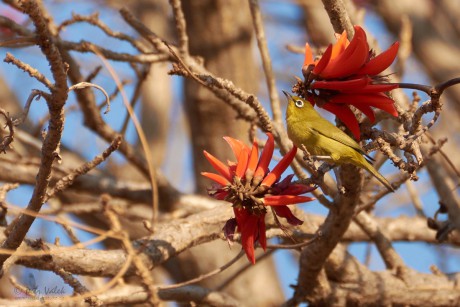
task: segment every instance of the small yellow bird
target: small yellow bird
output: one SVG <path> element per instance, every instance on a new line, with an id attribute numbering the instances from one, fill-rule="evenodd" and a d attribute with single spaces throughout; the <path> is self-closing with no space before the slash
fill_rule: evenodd
<path id="1" fill-rule="evenodd" d="M 348 135 L 331 123 L 322 117 L 313 107 L 311 103 L 299 97 L 290 95 L 289 93 L 282 91 L 288 99 L 288 105 L 286 115 L 287 128 L 288 136 L 299 149 L 303 144 L 310 154 L 333 162 L 338 165 L 349 163 L 365 169 L 374 176 L 384 185 L 390 190 L 394 192 L 393 186 L 367 161 L 373 159 L 366 154 L 357 142 Z"/>

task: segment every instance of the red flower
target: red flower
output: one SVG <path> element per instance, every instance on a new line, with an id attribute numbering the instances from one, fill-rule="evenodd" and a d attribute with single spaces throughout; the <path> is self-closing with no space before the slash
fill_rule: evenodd
<path id="1" fill-rule="evenodd" d="M 334 45 L 330 44 L 319 60 L 314 61 L 312 52 L 307 42 L 305 49 L 305 58 L 302 72 L 305 78 L 304 86 L 305 90 L 301 95 L 308 99 L 312 104 L 316 104 L 334 114 L 348 127 L 358 141 L 360 137 L 360 131 L 358 122 L 354 114 L 349 108 L 350 104 L 365 114 L 371 121 L 375 123 L 375 115 L 372 108 L 378 108 L 394 116 L 398 116 L 393 100 L 384 93 L 399 87 L 398 85 L 385 83 L 385 78 L 378 75 L 392 64 L 397 54 L 400 43 L 396 42 L 385 51 L 376 56 L 370 51 L 365 32 L 360 26 L 354 26 L 355 34 L 350 43 L 345 30 L 341 35 L 337 34 L 337 41 Z"/>
<path id="2" fill-rule="evenodd" d="M 255 264 L 254 246 L 258 242 L 265 251 L 266 247 L 266 237 L 265 216 L 267 212 L 267 206 L 271 206 L 275 215 L 285 218 L 291 225 L 302 225 L 302 221 L 295 217 L 287 205 L 308 202 L 315 198 L 300 195 L 311 191 L 316 188 L 300 184 L 292 183 L 293 174 L 282 180 L 278 181 L 295 156 L 297 148 L 293 147 L 270 172 L 268 168 L 274 151 L 274 139 L 271 133 L 267 133 L 268 139 L 263 149 L 259 160 L 258 146 L 255 140 L 251 149 L 241 141 L 228 137 L 224 137 L 234 152 L 237 162 L 230 162 L 226 165 L 204 150 L 204 155 L 218 173 L 201 172 L 202 175 L 209 178 L 215 182 L 212 188 L 208 189 L 208 194 L 214 198 L 232 203 L 235 217 L 227 221 L 223 229 L 228 242 L 233 242 L 233 237 L 236 230 L 241 233 L 241 244 L 249 260 Z"/>

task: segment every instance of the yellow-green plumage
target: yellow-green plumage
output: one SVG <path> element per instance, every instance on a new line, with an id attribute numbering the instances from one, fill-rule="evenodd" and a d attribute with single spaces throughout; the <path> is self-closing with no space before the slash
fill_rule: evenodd
<path id="1" fill-rule="evenodd" d="M 365 169 L 374 176 L 384 185 L 390 190 L 395 191 L 390 184 L 364 157 L 366 154 L 355 140 L 321 116 L 308 101 L 296 96 L 292 96 L 285 92 L 285 94 L 289 100 L 286 115 L 287 128 L 288 136 L 299 149 L 303 144 L 310 154 L 317 156 L 329 156 L 334 163 L 339 165 L 349 163 Z"/>

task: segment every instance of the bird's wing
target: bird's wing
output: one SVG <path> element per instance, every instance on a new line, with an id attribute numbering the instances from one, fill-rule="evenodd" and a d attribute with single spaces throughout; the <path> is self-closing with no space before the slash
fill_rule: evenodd
<path id="1" fill-rule="evenodd" d="M 328 121 L 323 119 L 319 126 L 326 128 L 321 130 L 315 129 L 315 124 L 311 125 L 312 130 L 317 133 L 341 143 L 354 149 L 360 153 L 367 156 L 366 154 L 357 142 L 352 138 L 337 127 Z"/>

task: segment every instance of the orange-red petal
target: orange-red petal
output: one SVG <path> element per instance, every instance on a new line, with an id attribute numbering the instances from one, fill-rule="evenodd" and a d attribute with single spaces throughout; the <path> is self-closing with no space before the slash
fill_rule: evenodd
<path id="1" fill-rule="evenodd" d="M 258 145 L 256 141 L 254 140 L 252 148 L 250 154 L 246 172 L 246 180 L 250 181 L 251 180 L 252 180 L 254 173 L 257 167 L 258 161 Z"/>
<path id="2" fill-rule="evenodd" d="M 399 87 L 399 84 L 368 84 L 368 85 L 360 89 L 355 89 L 351 88 L 343 89 L 340 91 L 343 93 L 347 93 L 366 94 L 370 94 L 375 93 L 386 92 L 390 91 Z"/>
<path id="3" fill-rule="evenodd" d="M 270 196 L 265 196 L 263 200 L 265 206 L 280 206 L 308 202 L 316 199 L 311 197 L 306 196 L 288 195 L 268 195 Z"/>
<path id="4" fill-rule="evenodd" d="M 312 89 L 325 89 L 341 91 L 356 91 L 365 88 L 367 84 L 368 86 L 369 81 L 369 77 L 363 77 L 355 79 L 340 81 L 315 81 L 311 86 Z"/>
<path id="5" fill-rule="evenodd" d="M 399 116 L 398 115 L 398 113 L 394 103 L 381 103 L 374 101 L 370 101 L 369 105 L 379 109 L 395 117 Z M 358 105 L 360 104 L 356 104 L 356 107 L 360 106 Z M 388 99 L 392 100 L 389 98 L 388 98 Z"/>
<path id="6" fill-rule="evenodd" d="M 293 145 L 293 147 L 279 162 L 274 168 L 264 179 L 261 183 L 261 185 L 271 186 L 279 179 L 282 174 L 290 164 L 294 158 L 297 151 L 297 147 Z"/>
<path id="7" fill-rule="evenodd" d="M 255 252 L 254 245 L 257 235 L 259 231 L 259 221 L 260 217 L 259 216 L 248 213 L 243 224 L 240 227 L 240 223 L 238 223 L 240 229 L 241 235 L 241 241 L 242 247 L 246 254 L 248 259 L 251 263 L 255 264 Z M 237 220 L 238 222 L 238 217 Z"/>
<path id="8" fill-rule="evenodd" d="M 314 191 L 317 188 L 314 186 L 310 186 L 302 184 L 290 183 L 287 187 L 281 190 L 280 195 L 298 195 Z"/>
<path id="9" fill-rule="evenodd" d="M 228 166 L 227 166 L 219 160 L 212 155 L 208 153 L 208 152 L 204 150 L 203 152 L 206 158 L 210 163 L 216 171 L 217 171 L 230 182 L 232 181 L 232 178 L 230 170 Z"/>
<path id="10" fill-rule="evenodd" d="M 383 71 L 391 65 L 396 57 L 399 47 L 399 42 L 395 42 L 395 43 L 391 45 L 388 49 L 372 59 L 361 68 L 356 74 L 377 75 Z"/>
<path id="11" fill-rule="evenodd" d="M 336 95 L 330 99 L 330 103 L 340 104 L 342 103 L 357 106 L 364 104 L 370 106 L 378 108 L 394 116 L 399 116 L 394 105 L 394 101 L 390 98 L 384 94 L 376 93 L 378 94 L 340 94 Z"/>
<path id="12" fill-rule="evenodd" d="M 336 34 L 337 41 L 334 45 L 332 49 L 331 60 L 335 59 L 335 58 L 345 50 L 349 43 L 346 30 L 344 30 L 342 34 Z"/>
<path id="13" fill-rule="evenodd" d="M 231 183 L 224 177 L 218 174 L 206 172 L 201 172 L 201 175 L 206 177 L 216 182 L 217 183 L 222 185 L 225 186 Z"/>
<path id="14" fill-rule="evenodd" d="M 347 48 L 341 53 L 333 59 L 331 58 L 327 66 L 321 73 L 321 77 L 326 78 L 326 79 L 331 77 L 329 77 L 330 74 L 335 72 L 335 69 L 339 68 L 339 66 L 345 66 L 349 64 L 345 62 L 355 51 L 358 45 L 358 44 L 360 33 L 355 33 L 355 35 Z"/>
<path id="15" fill-rule="evenodd" d="M 309 65 L 314 63 L 314 60 L 312 52 L 310 47 L 308 43 L 306 43 L 305 46 L 305 55 L 304 62 L 303 66 Z"/>
<path id="16" fill-rule="evenodd" d="M 241 151 L 242 150 L 245 148 L 249 149 L 243 142 L 237 139 L 232 138 L 227 136 L 224 137 L 224 139 L 230 146 L 231 147 L 236 159 L 239 159 Z"/>
<path id="17" fill-rule="evenodd" d="M 327 103 L 322 106 L 322 108 L 336 115 L 345 125 L 352 133 L 356 140 L 360 140 L 360 131 L 358 122 L 355 116 L 346 104 Z"/>
<path id="18" fill-rule="evenodd" d="M 326 79 L 331 78 L 339 78 L 354 74 L 363 66 L 368 58 L 369 54 L 369 48 L 366 35 L 363 29 L 359 26 L 355 26 L 355 35 L 346 50 L 334 59 L 333 58 L 319 76 Z"/>
<path id="19" fill-rule="evenodd" d="M 258 165 L 254 174 L 254 178 L 258 178 L 258 180 L 261 180 L 265 175 L 268 171 L 268 167 L 270 162 L 273 155 L 274 147 L 274 138 L 272 134 L 271 133 L 267 133 L 268 139 L 262 151 L 261 157 L 260 157 Z"/>
<path id="20" fill-rule="evenodd" d="M 266 229 L 265 220 L 264 216 L 262 217 L 260 217 L 258 221 L 259 225 L 258 226 L 258 241 L 265 252 L 266 250 L 267 245 L 266 234 Z"/>
<path id="21" fill-rule="evenodd" d="M 240 154 L 238 158 L 238 163 L 236 167 L 235 174 L 238 178 L 242 178 L 244 175 L 246 171 L 248 163 L 249 157 L 249 149 L 248 149 L 245 147 L 243 147 L 240 152 Z"/>
<path id="22" fill-rule="evenodd" d="M 358 105 L 354 105 L 354 106 L 367 116 L 370 120 L 372 124 L 373 123 L 375 122 L 375 116 L 374 112 L 370 106 L 364 104 L 360 104 Z"/>
<path id="23" fill-rule="evenodd" d="M 273 208 L 277 216 L 285 218 L 288 222 L 289 224 L 297 226 L 303 224 L 303 221 L 297 218 L 287 206 L 275 206 Z"/>
<path id="24" fill-rule="evenodd" d="M 315 75 L 320 75 L 321 73 L 327 66 L 330 61 L 332 52 L 333 45 L 329 45 L 320 59 L 316 65 L 312 72 Z"/>

